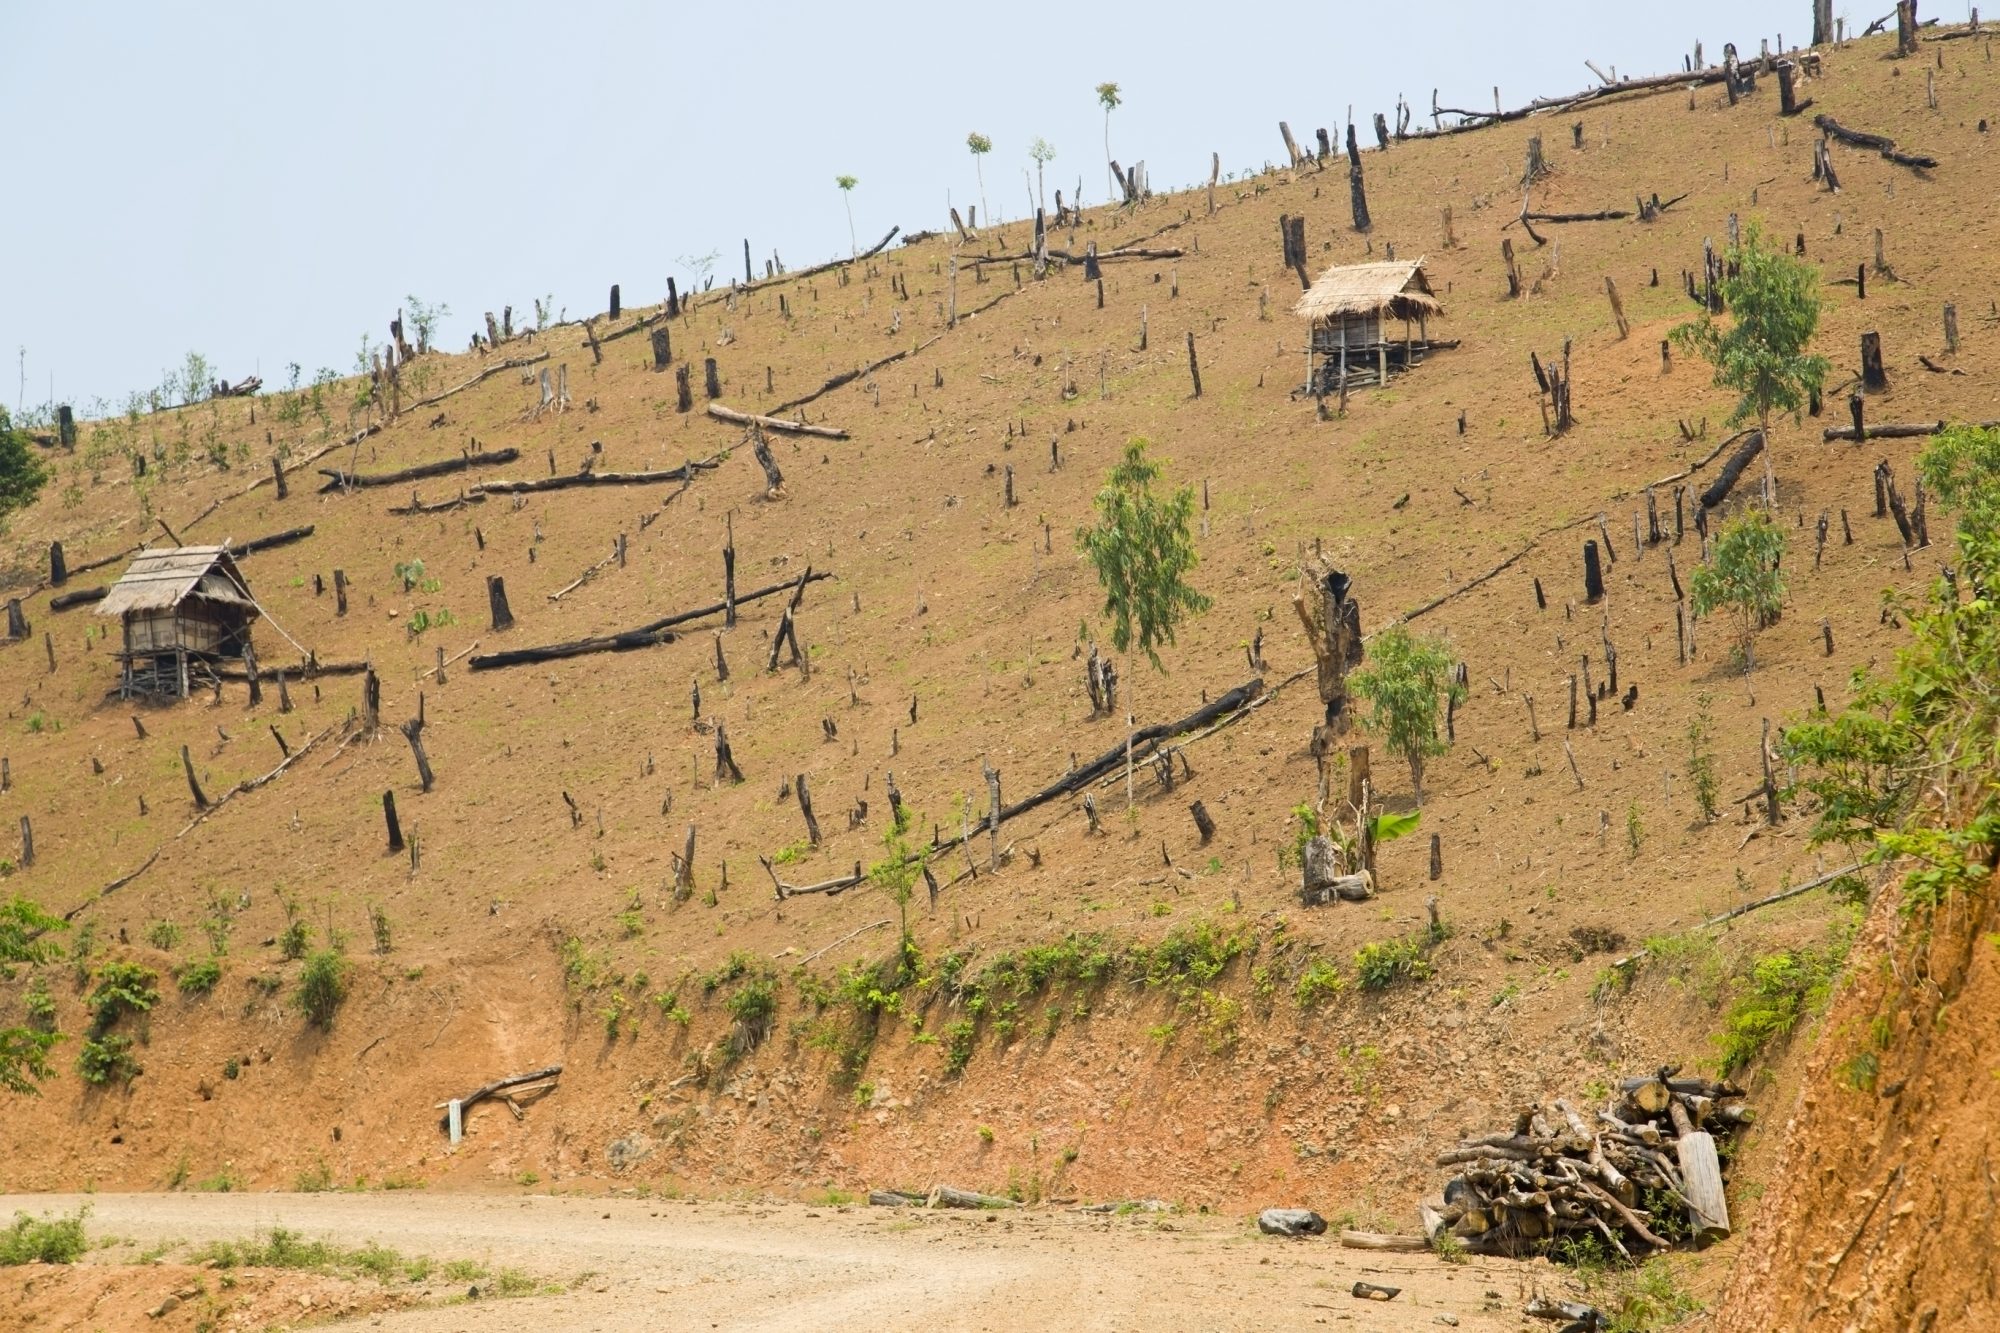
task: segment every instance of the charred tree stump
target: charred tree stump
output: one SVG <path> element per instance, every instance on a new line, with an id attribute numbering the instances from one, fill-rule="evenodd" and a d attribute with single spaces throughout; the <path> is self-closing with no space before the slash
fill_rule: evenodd
<path id="1" fill-rule="evenodd" d="M 1346 129 L 1346 147 L 1349 164 L 1350 199 L 1354 230 L 1364 233 L 1370 231 L 1372 226 L 1366 198 L 1362 164 L 1354 125 L 1350 122 Z"/>
<path id="2" fill-rule="evenodd" d="M 668 297 L 666 307 L 666 318 L 671 319 L 678 319 L 681 313 L 681 303 L 678 294 L 675 279 L 669 275 L 667 280 L 668 290 Z"/>
<path id="3" fill-rule="evenodd" d="M 248 703 L 251 708 L 261 707 L 263 696 L 254 648 L 246 641 L 242 654 L 246 673 Z"/>
<path id="4" fill-rule="evenodd" d="M 6 605 L 8 628 L 8 637 L 10 641 L 21 641 L 29 637 L 31 630 L 22 608 L 20 598 L 9 598 Z"/>
<path id="5" fill-rule="evenodd" d="M 499 575 L 489 575 L 487 581 L 491 627 L 495 633 L 509 628 L 515 623 L 508 603 L 503 577 Z"/>
<path id="6" fill-rule="evenodd" d="M 210 804 L 197 779 L 192 762 L 189 747 L 183 743 L 181 750 L 184 771 L 194 803 L 198 811 L 206 811 Z"/>
<path id="7" fill-rule="evenodd" d="M 650 335 L 651 348 L 653 359 L 653 367 L 656 371 L 665 369 L 670 363 L 672 359 L 670 331 L 663 325 L 654 327 Z"/>
<path id="8" fill-rule="evenodd" d="M 1430 837 L 1429 862 L 1429 879 L 1434 882 L 1440 879 L 1443 872 L 1443 865 L 1441 849 L 1441 837 L 1439 833 L 1433 832 Z"/>
<path id="9" fill-rule="evenodd" d="M 347 612 L 347 580 L 343 569 L 336 568 L 333 572 L 333 581 L 336 598 L 336 617 L 344 617 Z"/>
<path id="10" fill-rule="evenodd" d="M 1190 329 L 1186 336 L 1186 341 L 1191 379 L 1193 386 L 1193 398 L 1200 398 L 1202 393 L 1199 366 L 1196 353 L 1194 333 Z"/>
<path id="11" fill-rule="evenodd" d="M 1196 800 L 1188 807 L 1199 832 L 1201 845 L 1206 846 L 1212 839 L 1216 830 L 1215 824 L 1201 800 Z"/>
<path id="12" fill-rule="evenodd" d="M 621 315 L 620 285 L 613 283 L 610 290 L 608 309 L 608 318 L 616 320 Z"/>
<path id="13" fill-rule="evenodd" d="M 1880 332 L 1871 330 L 1863 333 L 1860 340 L 1860 351 L 1863 387 L 1865 391 L 1878 392 L 1888 389 L 1888 381 L 1883 361 Z"/>
<path id="14" fill-rule="evenodd" d="M 288 498 L 288 487 L 282 461 L 274 455 L 271 459 L 271 464 L 276 496 L 281 500 Z"/>
<path id="15" fill-rule="evenodd" d="M 60 541 L 51 541 L 50 546 L 50 587 L 60 587 L 66 585 L 68 574 L 62 545 Z"/>
<path id="16" fill-rule="evenodd" d="M 733 758 L 733 753 L 726 734 L 726 724 L 718 718 L 715 725 L 715 779 L 718 783 L 726 776 L 731 780 L 739 783 L 743 781 L 743 774 Z"/>
<path id="17" fill-rule="evenodd" d="M 405 843 L 396 809 L 393 790 L 385 790 L 382 797 L 382 803 L 387 835 L 387 852 L 392 855 L 405 850 Z"/>
<path id="18" fill-rule="evenodd" d="M 795 776 L 794 789 L 800 809 L 806 824 L 810 844 L 816 847 L 821 843 L 821 832 L 814 813 L 806 775 L 802 773 Z"/>
<path id="19" fill-rule="evenodd" d="M 421 716 L 405 721 L 400 729 L 411 747 L 419 775 L 421 792 L 427 793 L 432 790 L 434 779 L 433 772 L 421 736 L 425 724 Z"/>
<path id="20" fill-rule="evenodd" d="M 1348 670 L 1361 663 L 1363 650 L 1358 602 L 1350 597 L 1351 580 L 1322 554 L 1315 553 L 1301 568 L 1300 582 L 1293 603 L 1316 658 L 1318 691 L 1325 709 L 1324 723 L 1336 737 L 1347 730 L 1344 678 Z"/>
<path id="21" fill-rule="evenodd" d="M 708 356 L 704 361 L 705 391 L 707 398 L 712 401 L 721 398 L 721 388 L 718 367 L 716 359 Z"/>
<path id="22" fill-rule="evenodd" d="M 1604 595 L 1604 587 L 1598 545 L 1594 539 L 1587 539 L 1584 544 L 1583 551 L 1584 577 L 1587 603 L 1597 603 Z"/>
<path id="23" fill-rule="evenodd" d="M 676 368 L 677 412 L 688 413 L 693 409 L 693 400 L 690 380 L 689 367 L 684 363 Z"/>
<path id="24" fill-rule="evenodd" d="M 725 579 L 724 604 L 725 628 L 733 628 L 736 623 L 735 568 L 735 552 L 733 544 L 733 516 L 725 515 L 726 532 L 723 553 Z"/>
<path id="25" fill-rule="evenodd" d="M 753 428 L 752 435 L 753 454 L 764 473 L 767 482 L 766 499 L 777 499 L 783 494 L 783 475 L 762 431 Z"/>
<path id="26" fill-rule="evenodd" d="M 1764 448 L 1765 441 L 1761 429 L 1748 432 L 1742 445 L 1733 453 L 1710 486 L 1699 497 L 1703 511 L 1721 504 L 1743 472 Z"/>
<path id="27" fill-rule="evenodd" d="M 20 864 L 22 868 L 31 868 L 35 862 L 35 855 L 31 822 L 29 816 L 24 814 L 20 818 L 21 850 Z"/>

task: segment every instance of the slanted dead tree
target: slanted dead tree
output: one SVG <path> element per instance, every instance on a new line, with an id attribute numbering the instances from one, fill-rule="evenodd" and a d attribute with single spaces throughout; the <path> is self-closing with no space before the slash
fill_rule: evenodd
<path id="1" fill-rule="evenodd" d="M 1575 423 L 1572 407 L 1570 362 L 1571 342 L 1567 337 L 1564 341 L 1560 368 L 1552 360 L 1545 363 L 1531 350 L 1531 365 L 1538 386 L 1546 433 L 1552 436 L 1564 435 Z"/>
<path id="2" fill-rule="evenodd" d="M 1354 228 L 1357 232 L 1368 233 L 1372 227 L 1366 197 L 1362 162 L 1358 145 L 1355 126 L 1350 120 L 1346 128 L 1346 148 L 1349 164 L 1350 202 Z"/>
<path id="3" fill-rule="evenodd" d="M 431 792 L 434 782 L 434 776 L 422 738 L 425 723 L 422 713 L 422 696 L 420 693 L 419 714 L 405 722 L 400 729 L 410 745 L 418 771 L 421 791 L 427 793 Z"/>

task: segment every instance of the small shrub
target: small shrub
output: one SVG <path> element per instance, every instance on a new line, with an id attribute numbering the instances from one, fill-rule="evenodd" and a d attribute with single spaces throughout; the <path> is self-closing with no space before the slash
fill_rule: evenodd
<path id="1" fill-rule="evenodd" d="M 17 1212 L 11 1225 L 0 1233 L 0 1266 L 15 1266 L 33 1263 L 50 1264 L 74 1264 L 87 1249 L 83 1220 L 88 1210 L 80 1209 L 74 1215 L 35 1218 L 24 1212 Z"/>
<path id="2" fill-rule="evenodd" d="M 1345 988 L 1346 982 L 1335 964 L 1325 958 L 1315 958 L 1304 969 L 1295 986 L 1295 997 L 1300 1008 L 1306 1010 L 1316 1009 L 1336 999 Z"/>
<path id="3" fill-rule="evenodd" d="M 385 955 L 392 951 L 393 941 L 392 925 L 384 909 L 378 903 L 369 906 L 369 915 L 374 952 L 379 955 Z"/>
<path id="4" fill-rule="evenodd" d="M 157 973 L 140 965 L 126 962 L 110 962 L 99 967 L 94 974 L 95 983 L 86 1001 L 92 1016 L 94 1033 L 100 1034 L 109 1029 L 122 1015 L 148 1012 L 158 1001 Z"/>
<path id="5" fill-rule="evenodd" d="M 330 1168 L 322 1156 L 316 1161 L 315 1165 L 300 1171 L 294 1181 L 294 1190 L 303 1193 L 325 1192 L 334 1188 L 334 1179 Z"/>
<path id="6" fill-rule="evenodd" d="M 1714 1038 L 1720 1051 L 1720 1072 L 1725 1078 L 1753 1064 L 1772 1043 L 1788 1035 L 1801 1017 L 1820 1008 L 1826 999 L 1845 954 L 1844 939 L 1823 950 L 1806 948 L 1784 951 L 1758 959 L 1752 966 L 1748 990 L 1732 1004 L 1721 1033 Z"/>
<path id="7" fill-rule="evenodd" d="M 152 922 L 145 932 L 145 939 L 153 947 L 164 952 L 169 952 L 177 947 L 182 937 L 181 927 L 173 921 L 163 919 Z"/>
<path id="8" fill-rule="evenodd" d="M 175 969 L 174 976 L 179 989 L 183 995 L 205 995 L 211 992 L 219 982 L 221 974 L 221 964 L 215 957 L 188 962 Z"/>
<path id="9" fill-rule="evenodd" d="M 279 935 L 278 941 L 282 960 L 291 961 L 304 957 L 310 944 L 310 928 L 304 920 L 290 919 Z"/>
<path id="10" fill-rule="evenodd" d="M 1355 955 L 1354 968 L 1358 982 L 1364 990 L 1377 991 L 1386 989 L 1400 982 L 1418 982 L 1429 978 L 1434 973 L 1424 945 L 1418 938 L 1406 937 L 1364 944 Z"/>
<path id="11" fill-rule="evenodd" d="M 750 981 L 729 998 L 726 1008 L 736 1024 L 730 1041 L 733 1053 L 740 1056 L 758 1046 L 770 1032 L 776 1013 L 776 978 L 766 976 Z"/>
<path id="12" fill-rule="evenodd" d="M 80 1050 L 77 1063 L 78 1072 L 85 1082 L 95 1086 L 103 1086 L 115 1081 L 128 1082 L 144 1071 L 131 1053 L 132 1039 L 119 1033 L 86 1038 Z"/>
<path id="13" fill-rule="evenodd" d="M 298 998 L 300 1007 L 310 1025 L 324 1029 L 330 1028 L 336 1012 L 347 996 L 350 964 L 346 957 L 337 950 L 329 948 L 314 953 L 307 961 L 299 979 Z"/>

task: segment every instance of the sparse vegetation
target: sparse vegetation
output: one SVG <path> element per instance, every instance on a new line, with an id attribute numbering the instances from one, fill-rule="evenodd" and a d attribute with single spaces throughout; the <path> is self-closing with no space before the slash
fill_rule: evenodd
<path id="1" fill-rule="evenodd" d="M 1750 509 L 1724 524 L 1713 544 L 1713 563 L 1696 566 L 1690 578 L 1691 603 L 1696 616 L 1706 616 L 1719 609 L 1734 612 L 1738 623 L 1738 648 L 1746 670 L 1754 665 L 1753 648 L 1756 632 L 1777 622 L 1787 588 L 1781 564 L 1787 543 L 1781 527 L 1761 509 Z"/>
<path id="2" fill-rule="evenodd" d="M 298 982 L 298 1003 L 309 1024 L 320 1029 L 330 1029 L 337 1011 L 347 997 L 351 964 L 339 948 L 329 947 L 313 953 L 307 960 Z"/>
<path id="3" fill-rule="evenodd" d="M 17 1212 L 10 1226 L 0 1233 L 0 1267 L 34 1264 L 72 1264 L 82 1257 L 88 1247 L 84 1225 L 87 1209 L 79 1209 L 75 1214 L 35 1217 L 25 1212 Z"/>

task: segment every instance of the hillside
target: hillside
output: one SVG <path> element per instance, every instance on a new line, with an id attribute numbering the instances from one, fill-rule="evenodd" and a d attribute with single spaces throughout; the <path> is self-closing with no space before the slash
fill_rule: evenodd
<path id="1" fill-rule="evenodd" d="M 1760 729 L 1844 700 L 1853 668 L 1885 662 L 1902 636 L 1880 613 L 1883 589 L 1920 590 L 1950 557 L 1943 522 L 1911 560 L 1872 500 L 1879 458 L 1908 486 L 1918 439 L 1823 443 L 1846 405 L 1772 433 L 1790 596 L 1745 676 L 1716 621 L 1680 665 L 1666 549 L 1631 541 L 1646 486 L 1712 482 L 1732 400 L 1664 337 L 1695 310 L 1680 284 L 1736 214 L 1867 289 L 1829 286 L 1818 346 L 1849 379 L 1864 330 L 1882 334 L 1890 388 L 1867 397 L 1869 422 L 1991 416 L 1993 255 L 1964 236 L 1995 180 L 1985 122 L 2000 85 L 1980 42 L 1933 43 L 1901 62 L 1884 36 L 1825 51 L 1812 109 L 1936 156 L 1931 172 L 1834 144 L 1840 193 L 1814 182 L 1811 118 L 1779 118 L 1774 80 L 1733 107 L 1713 83 L 1364 153 L 1372 233 L 1352 230 L 1342 161 L 1234 181 L 1088 214 L 1051 246 L 1181 248 L 1179 258 L 1105 261 L 1102 294 L 1071 264 L 1036 282 L 1023 261 L 1028 228 L 899 245 L 852 267 L 696 295 L 667 327 L 696 399 L 684 414 L 630 303 L 617 320 L 546 328 L 490 350 L 419 357 L 417 399 L 535 356 L 348 444 L 345 402 L 321 418 L 280 391 L 97 424 L 9 533 L 9 584 L 33 630 L 1 652 L 7 827 L 31 819 L 36 858 L 4 885 L 75 921 L 61 943 L 81 961 L 128 958 L 163 974 L 128 1085 L 86 1086 L 59 1045 L 60 1075 L 4 1118 L 5 1189 L 203 1183 L 624 1181 L 707 1194 L 955 1184 L 1062 1197 L 1158 1197 L 1229 1210 L 1289 1202 L 1405 1228 L 1442 1139 L 1660 1063 L 1713 1064 L 1712 1032 L 1744 960 L 1841 929 L 1842 908 L 1813 893 L 1737 920 L 1710 956 L 1599 988 L 1604 965 L 1636 945 L 1832 869 L 1795 813 L 1773 829 L 1732 799 L 1761 786 Z M 1259 706 L 1190 742 L 1171 791 L 1144 769 L 1128 816 L 1117 779 L 1095 791 L 1102 832 L 1066 797 L 1006 824 L 1001 868 L 952 848 L 910 906 L 920 979 L 886 1002 L 841 979 L 851 964 L 893 965 L 898 908 L 879 887 L 776 900 L 760 856 L 803 885 L 882 860 L 889 784 L 948 840 L 986 809 L 985 763 L 1012 802 L 1123 740 L 1117 720 L 1091 716 L 1081 656 L 1102 639 L 1101 596 L 1071 537 L 1126 441 L 1138 436 L 1202 497 L 1197 585 L 1215 600 L 1150 670 L 1129 673 L 1141 725 L 1170 720 L 1259 677 Z M 1430 765 L 1419 835 L 1382 846 L 1377 899 L 1304 908 L 1280 859 L 1315 791 L 1313 657 L 1289 605 L 1303 554 L 1322 549 L 1351 577 L 1368 634 L 1399 620 L 1448 636 L 1472 683 L 1449 754 Z M 235 684 L 172 708 L 122 705 L 100 617 L 50 608 L 48 543 L 74 568 L 161 538 L 156 516 L 187 542 L 243 541 L 310 524 L 309 539 L 245 557 L 265 667 L 323 664 L 369 661 L 381 679 L 383 730 L 359 734 L 360 675 L 290 676 L 291 713 Z M 1422 254 L 1457 344 L 1323 420 L 1298 388 L 1306 343 L 1277 220 L 1303 214 L 1311 266 Z M 661 645 L 477 672 L 464 657 L 623 631 L 720 600 L 727 539 L 742 591 L 818 573 L 795 615 L 809 669 L 765 670 L 782 598 L 689 622 Z M 849 438 L 770 437 L 785 486 L 774 499 L 741 429 L 704 413 L 703 358 L 714 357 L 726 406 L 764 412 L 893 353 L 908 354 L 810 401 L 803 415 Z M 309 1027 L 294 1003 L 302 962 L 279 957 L 290 903 L 316 946 L 344 935 L 352 984 L 328 1031 Z M 585 486 L 400 517 L 482 481 L 671 468 L 711 460 L 687 485 Z M 1420 930 L 1433 894 L 1449 930 L 1424 979 L 1372 993 L 1353 980 L 1356 950 Z M 433 1107 L 492 1079 L 561 1062 L 561 1089 L 517 1114 L 489 1100 L 452 1150 Z M 1538 248 L 1516 219 L 1528 135 L 1549 153 L 1537 211 L 1586 212 L 1685 195 L 1656 219 L 1546 225 Z M 1636 703 L 1567 729 L 1568 677 L 1609 638 Z M 455 456 L 476 444 L 520 461 L 393 487 L 320 491 L 317 467 L 379 474 Z M 1711 713 L 1723 816 L 1703 822 L 1686 780 L 1690 720 Z M 1546 436 L 1529 355 L 1561 361 L 1568 341 L 1577 425 Z M 199 820 L 181 768 L 184 746 L 210 800 L 279 764 L 272 726 L 302 759 Z M 1614 554 L 1603 604 L 1585 606 L 1580 551 L 1602 512 Z M 1737 1172 L 1746 1211 L 1774 1169 L 1776 1137 L 1759 1130 Z M 84 993 L 68 965 L 47 969 L 63 1032 L 85 1031 Z M 1316 957 L 1348 976 L 1332 1003 L 1302 1008 L 1295 983 Z M 164 976 L 224 945 L 214 992 L 187 997 Z M 1374 779 L 1393 810 L 1410 807 L 1408 775 L 1375 741 Z M 421 710 L 435 788 L 423 793 L 398 725 Z M 1795 1083 L 1796 1057 L 1754 1083 L 1773 1125 Z M 385 853 L 382 793 L 390 791 L 421 857 Z M 567 367 L 568 411 L 536 413 L 541 368 Z M 807 777 L 825 838 L 811 850 L 790 783 Z M 715 724 L 724 724 L 743 782 L 715 781 Z M 516 624 L 489 629 L 488 577 L 503 577 Z M 692 893 L 678 897 L 672 861 L 695 828 Z M 1534 290 L 1508 298 L 1503 238 Z M 1218 826 L 1202 846 L 1187 808 L 1199 798 Z M 1700 549 L 1691 525 L 1672 557 L 1684 578 Z M 774 979 L 769 1020 L 739 998 Z M 1621 338 L 1604 291 L 1612 278 L 1632 330 Z M 289 457 L 287 499 L 269 481 L 271 454 Z M 739 1056 L 730 1040 L 767 1020 L 768 1037 Z M 1959 309 L 1959 348 L 1944 351 L 1945 304 Z M 1056 978 L 1010 986 L 1038 958 Z M 635 300 L 648 275 L 608 273 Z"/>

